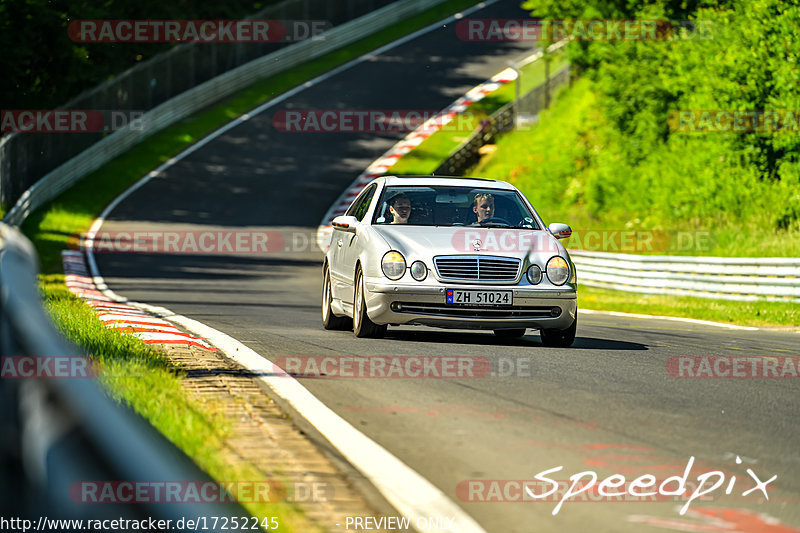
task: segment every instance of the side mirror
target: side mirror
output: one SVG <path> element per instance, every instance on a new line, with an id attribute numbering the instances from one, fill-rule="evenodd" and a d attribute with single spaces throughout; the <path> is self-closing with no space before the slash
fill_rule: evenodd
<path id="1" fill-rule="evenodd" d="M 558 239 L 562 239 L 569 238 L 572 233 L 570 226 L 560 223 L 552 223 L 548 226 L 548 230 L 552 235 Z"/>
<path id="2" fill-rule="evenodd" d="M 355 233 L 358 220 L 356 217 L 352 216 L 341 215 L 334 218 L 332 222 L 332 227 L 335 229 L 351 233 Z"/>

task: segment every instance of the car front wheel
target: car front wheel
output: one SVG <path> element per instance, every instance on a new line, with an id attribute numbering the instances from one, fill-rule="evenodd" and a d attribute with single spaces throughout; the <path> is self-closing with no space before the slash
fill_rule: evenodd
<path id="1" fill-rule="evenodd" d="M 572 345 L 575 339 L 577 326 L 577 315 L 571 326 L 564 330 L 552 329 L 541 329 L 540 334 L 541 340 L 543 345 L 549 347 L 568 347 Z"/>
<path id="2" fill-rule="evenodd" d="M 356 336 L 360 338 L 382 338 L 387 330 L 387 325 L 378 325 L 372 322 L 368 316 L 367 312 L 364 292 L 365 290 L 363 276 L 361 269 L 359 268 L 356 274 L 356 279 L 354 299 L 353 326 L 353 330 Z"/>
<path id="3" fill-rule="evenodd" d="M 350 329 L 352 322 L 348 317 L 338 317 L 333 314 L 331 306 L 332 304 L 332 298 L 331 283 L 329 267 L 326 265 L 323 275 L 322 310 L 322 320 L 324 329 L 329 330 L 346 330 Z"/>

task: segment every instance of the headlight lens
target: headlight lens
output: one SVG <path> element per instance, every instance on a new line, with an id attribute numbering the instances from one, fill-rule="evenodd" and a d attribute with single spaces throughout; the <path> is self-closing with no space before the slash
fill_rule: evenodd
<path id="1" fill-rule="evenodd" d="M 529 267 L 527 271 L 527 277 L 530 283 L 535 285 L 541 282 L 542 278 L 542 272 L 539 266 L 534 264 Z"/>
<path id="2" fill-rule="evenodd" d="M 425 264 L 421 261 L 415 261 L 411 266 L 410 271 L 413 278 L 418 281 L 422 281 L 427 277 L 428 270 Z"/>
<path id="3" fill-rule="evenodd" d="M 383 257 L 381 266 L 384 274 L 387 278 L 394 280 L 400 279 L 404 275 L 406 268 L 406 263 L 403 255 L 395 251 L 389 251 Z"/>
<path id="4" fill-rule="evenodd" d="M 546 269 L 547 276 L 551 283 L 555 285 L 562 285 L 568 280 L 570 268 L 565 259 L 559 256 L 554 256 L 548 261 Z"/>

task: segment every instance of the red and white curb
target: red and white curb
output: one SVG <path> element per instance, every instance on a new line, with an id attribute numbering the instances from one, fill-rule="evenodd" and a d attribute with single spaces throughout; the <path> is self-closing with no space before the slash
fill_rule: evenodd
<path id="1" fill-rule="evenodd" d="M 402 157 L 418 146 L 426 139 L 449 123 L 459 114 L 467 110 L 469 106 L 477 102 L 507 83 L 516 79 L 518 74 L 511 68 L 507 68 L 482 84 L 476 86 L 436 115 L 425 122 L 396 144 L 366 168 L 347 188 L 331 206 L 321 221 L 317 231 L 317 245 L 324 253 L 329 248 L 332 232 L 331 221 L 337 216 L 344 214 L 351 203 L 367 183 L 384 174 Z"/>
<path id="2" fill-rule="evenodd" d="M 385 174 L 397 161 L 418 146 L 434 133 L 449 123 L 460 113 L 466 111 L 469 106 L 479 101 L 505 84 L 517 79 L 519 73 L 514 69 L 509 67 L 471 90 L 410 133 L 367 167 L 345 190 L 332 205 L 324 216 L 317 229 L 317 245 L 323 253 L 327 252 L 331 241 L 332 229 L 331 223 L 334 218 L 343 214 L 365 186 L 375 178 Z M 529 56 L 519 61 L 519 65 L 527 64 L 542 58 L 544 54 L 542 50 L 538 50 Z M 560 41 L 547 48 L 547 52 L 552 52 L 564 46 L 567 41 Z"/>
<path id="3" fill-rule="evenodd" d="M 191 345 L 210 350 L 215 349 L 203 339 L 184 332 L 168 321 L 156 317 L 138 308 L 112 299 L 99 290 L 88 271 L 83 252 L 65 250 L 61 252 L 66 285 L 69 290 L 97 312 L 99 320 L 103 322 L 106 327 L 130 334 L 149 344 L 168 344 Z"/>

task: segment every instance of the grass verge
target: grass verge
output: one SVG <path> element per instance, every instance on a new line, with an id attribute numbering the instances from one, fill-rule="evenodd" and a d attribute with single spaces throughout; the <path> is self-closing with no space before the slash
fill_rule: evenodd
<path id="1" fill-rule="evenodd" d="M 183 120 L 151 136 L 128 152 L 120 156 L 89 175 L 52 202 L 30 215 L 22 227 L 23 232 L 32 240 L 39 254 L 43 273 L 61 272 L 60 251 L 75 243 L 75 235 L 88 229 L 94 219 L 106 205 L 144 175 L 213 131 L 264 102 L 338 66 L 474 4 L 474 0 L 451 0 L 409 19 L 397 23 L 369 37 L 257 83 L 203 112 Z"/>
<path id="2" fill-rule="evenodd" d="M 500 179 L 516 184 L 542 214 L 569 222 L 577 229 L 609 229 L 624 230 L 636 228 L 637 218 L 612 218 L 604 221 L 588 216 L 581 206 L 567 203 L 539 187 L 542 178 L 535 175 L 543 157 L 569 153 L 567 147 L 576 143 L 592 144 L 588 130 L 579 125 L 596 117 L 591 93 L 587 91 L 587 82 L 581 79 L 574 88 L 564 92 L 551 109 L 543 113 L 537 127 L 502 135 L 497 142 L 497 149 L 478 164 L 468 175 Z M 797 304 L 765 301 L 745 302 L 667 295 L 651 295 L 580 286 L 579 303 L 581 308 L 690 318 L 753 326 L 795 326 L 800 324 L 800 309 Z M 773 233 L 764 234 L 759 227 L 723 227 L 698 233 L 694 221 L 687 221 L 671 228 L 672 233 L 664 233 L 673 242 L 665 244 L 662 238 L 659 243 L 672 248 L 666 251 L 657 249 L 654 253 L 679 253 L 683 255 L 762 256 L 777 255 L 800 255 L 800 239 L 787 239 L 786 235 Z M 392 167 L 388 173 L 430 174 L 466 136 L 458 137 L 451 132 L 441 132 L 431 136 Z M 491 101 L 475 103 L 497 109 L 513 96 L 513 84 L 508 84 L 501 89 L 512 95 L 493 95 Z M 527 74 L 529 79 L 540 76 L 539 83 L 543 82 L 543 70 Z M 684 245 L 675 244 L 677 231 L 683 231 Z M 564 165 L 580 165 L 580 161 L 563 161 Z M 749 236 L 742 240 L 742 233 Z"/>
<path id="3" fill-rule="evenodd" d="M 416 174 L 427 175 L 432 173 L 440 166 L 444 159 L 470 137 L 483 120 L 513 100 L 515 95 L 517 81 L 505 84 L 495 91 L 470 106 L 468 110 L 458 115 L 440 130 L 434 133 L 413 150 L 396 162 L 387 172 L 395 174 Z M 520 86 L 520 94 L 524 94 L 545 82 L 545 62 L 540 60 L 528 64 L 521 69 Z M 551 55 L 550 73 L 555 73 L 568 63 L 566 55 L 560 50 Z"/>
<path id="4" fill-rule="evenodd" d="M 220 480 L 261 481 L 265 477 L 255 467 L 243 462 L 231 463 L 221 450 L 226 440 L 231 436 L 231 425 L 220 402 L 202 401 L 190 396 L 181 384 L 182 374 L 180 370 L 171 366 L 164 354 L 152 349 L 133 336 L 121 334 L 104 326 L 90 307 L 70 293 L 64 285 L 62 274 L 41 275 L 40 284 L 45 297 L 45 307 L 60 331 L 67 337 L 81 346 L 92 359 L 98 362 L 102 370 L 99 375 L 100 382 L 115 400 L 129 405 L 182 450 L 213 478 Z M 279 525 L 278 531 L 291 532 L 319 532 L 319 528 L 307 520 L 299 507 L 290 503 L 242 502 L 243 506 L 260 521 L 265 517 L 277 516 Z M 281 472 L 275 471 L 275 476 L 279 479 Z"/>
<path id="5" fill-rule="evenodd" d="M 639 294 L 580 285 L 578 295 L 580 308 L 643 314 L 684 317 L 732 324 L 752 326 L 798 326 L 800 322 L 800 307 L 796 303 L 782 302 L 746 302 L 666 295 Z"/>
<path id="6" fill-rule="evenodd" d="M 474 175 L 505 180 L 515 184 L 547 219 L 567 222 L 577 231 L 618 230 L 656 231 L 673 237 L 668 249 L 653 252 L 680 255 L 739 257 L 800 257 L 800 232 L 791 229 L 777 230 L 768 220 L 772 213 L 749 212 L 747 218 L 734 219 L 729 215 L 720 214 L 702 219 L 674 217 L 667 220 L 645 211 L 633 211 L 619 199 L 621 191 L 609 191 L 605 202 L 609 207 L 595 215 L 585 200 L 586 186 L 577 176 L 595 172 L 587 162 L 596 155 L 617 150 L 606 146 L 597 132 L 604 120 L 591 80 L 581 79 L 558 99 L 551 108 L 542 114 L 537 127 L 507 134 L 498 139 L 496 151 L 482 160 L 472 171 Z M 679 233 L 686 237 L 686 245 L 680 245 L 676 238 Z M 699 176 L 695 187 L 701 187 Z M 600 249 L 596 251 L 617 251 L 609 249 Z"/>
<path id="7" fill-rule="evenodd" d="M 475 0 L 452 0 L 411 18 L 397 23 L 370 37 L 257 83 L 226 100 L 151 136 L 128 152 L 113 160 L 31 215 L 21 229 L 35 245 L 41 264 L 40 287 L 47 310 L 58 328 L 102 364 L 104 371 L 101 381 L 113 398 L 132 407 L 216 480 L 256 480 L 260 478 L 253 467 L 243 464 L 229 464 L 219 451 L 230 430 L 221 402 L 193 400 L 182 387 L 180 370 L 172 368 L 164 356 L 135 338 L 105 328 L 91 309 L 65 289 L 60 252 L 76 244 L 77 235 L 88 230 L 93 220 L 107 204 L 147 173 L 224 124 L 264 102 L 325 72 L 473 4 Z M 300 508 L 291 504 L 248 503 L 244 505 L 255 517 L 274 516 L 278 518 L 281 531 L 313 532 L 317 529 L 305 519 Z"/>

